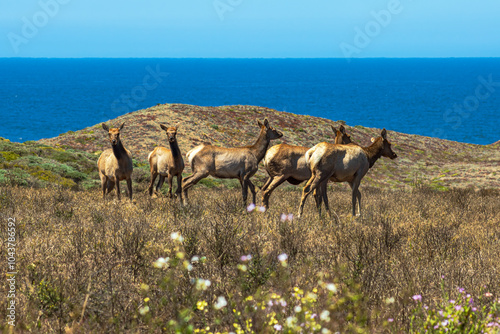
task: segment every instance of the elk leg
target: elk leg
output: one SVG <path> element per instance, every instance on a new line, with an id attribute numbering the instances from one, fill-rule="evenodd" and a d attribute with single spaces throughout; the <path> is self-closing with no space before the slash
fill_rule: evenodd
<path id="1" fill-rule="evenodd" d="M 131 178 L 127 178 L 126 180 L 127 184 L 128 194 L 131 201 L 132 199 L 132 182 Z"/>
<path id="2" fill-rule="evenodd" d="M 329 178 L 329 175 L 325 174 L 315 173 L 313 171 L 313 174 L 303 189 L 301 201 L 299 208 L 298 216 L 300 219 L 301 213 L 302 215 L 304 205 L 307 198 L 309 194 L 317 188 L 321 183 Z"/>
<path id="3" fill-rule="evenodd" d="M 359 190 L 359 187 L 357 190 L 358 206 L 358 212 L 361 217 L 361 194 Z"/>
<path id="4" fill-rule="evenodd" d="M 184 203 L 182 204 L 187 205 L 188 195 L 187 190 L 193 186 L 201 180 L 209 175 L 209 171 L 206 171 L 202 172 L 197 172 L 189 177 L 185 178 L 182 187 L 182 191 L 184 199 L 183 198 Z"/>
<path id="5" fill-rule="evenodd" d="M 251 180 L 249 178 L 247 181 L 251 192 L 252 192 L 253 203 L 255 204 L 256 202 L 256 194 L 255 187 Z"/>
<path id="6" fill-rule="evenodd" d="M 323 202 L 325 204 L 325 208 L 330 217 L 331 217 L 331 212 L 330 212 L 328 199 L 327 188 L 328 181 L 323 181 L 313 193 L 315 198 L 318 211 L 318 214 L 321 215 L 321 208 Z"/>
<path id="7" fill-rule="evenodd" d="M 356 180 L 358 179 L 356 178 L 351 182 L 349 184 L 352 190 L 352 214 L 354 218 L 356 215 L 356 199 L 358 202 L 359 206 L 358 211 L 360 216 L 361 214 L 361 194 L 359 190 L 360 180 Z"/>
<path id="8" fill-rule="evenodd" d="M 323 200 L 322 195 L 322 191 L 321 186 L 320 186 L 313 191 L 313 195 L 315 199 L 317 210 L 319 215 L 321 216 L 321 207 Z"/>
<path id="9" fill-rule="evenodd" d="M 241 181 L 240 182 L 242 186 L 242 193 L 243 203 L 246 207 L 247 198 L 248 194 L 248 180 L 244 179 Z"/>
<path id="10" fill-rule="evenodd" d="M 149 191 L 149 195 L 152 196 L 154 186 L 154 182 L 156 179 L 156 178 L 158 175 L 157 171 L 151 171 L 151 181 L 148 189 Z"/>
<path id="11" fill-rule="evenodd" d="M 165 176 L 161 174 L 160 174 L 158 183 L 156 189 L 157 192 L 160 192 L 162 187 L 165 180 Z"/>
<path id="12" fill-rule="evenodd" d="M 168 194 L 169 192 L 169 198 L 172 198 L 172 187 L 173 175 L 169 173 L 168 176 L 168 181 L 169 189 Z"/>
<path id="13" fill-rule="evenodd" d="M 116 183 L 112 181 L 112 180 L 108 178 L 107 181 L 107 194 L 110 194 L 114 188 L 115 184 Z"/>
<path id="14" fill-rule="evenodd" d="M 261 188 L 261 191 L 266 191 L 266 190 L 269 186 L 273 180 L 273 177 L 269 176 L 266 180 L 264 184 Z"/>
<path id="15" fill-rule="evenodd" d="M 266 209 L 269 207 L 269 199 L 271 195 L 274 190 L 275 189 L 285 181 L 286 181 L 286 177 L 282 174 L 280 177 L 274 178 L 271 177 L 267 180 L 272 182 L 266 182 L 267 186 L 266 189 L 262 188 L 263 192 L 262 197 L 262 202 Z"/>
<path id="16" fill-rule="evenodd" d="M 107 177 L 105 175 L 101 174 L 100 175 L 101 180 L 101 184 L 103 195 L 103 199 L 105 199 L 106 192 L 107 188 Z"/>
<path id="17" fill-rule="evenodd" d="M 117 197 L 120 202 L 121 199 L 120 188 L 119 181 L 117 178 L 115 182 L 116 185 L 116 189 Z"/>
<path id="18" fill-rule="evenodd" d="M 182 173 L 179 173 L 177 176 L 177 188 L 175 194 L 180 197 L 182 203 Z"/>

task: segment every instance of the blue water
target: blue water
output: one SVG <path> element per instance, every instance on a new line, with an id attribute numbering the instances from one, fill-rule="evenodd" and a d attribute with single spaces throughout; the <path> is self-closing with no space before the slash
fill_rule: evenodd
<path id="1" fill-rule="evenodd" d="M 40 59 L 2 58 L 0 62 L 0 136 L 19 142 L 56 136 L 70 130 L 76 130 L 114 118 L 125 113 L 163 103 L 181 103 L 208 106 L 233 105 L 258 105 L 289 112 L 346 121 L 349 126 L 361 125 L 476 144 L 489 144 L 500 139 L 500 119 L 497 113 L 500 109 L 500 58 L 406 59 L 359 59 L 348 62 L 344 59 Z"/>

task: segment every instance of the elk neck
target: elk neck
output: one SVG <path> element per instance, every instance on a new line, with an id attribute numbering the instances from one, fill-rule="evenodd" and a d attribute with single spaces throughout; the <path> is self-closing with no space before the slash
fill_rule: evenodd
<path id="1" fill-rule="evenodd" d="M 370 169 L 381 156 L 383 147 L 383 139 L 379 137 L 370 146 L 366 147 L 363 148 L 367 155 L 369 162 Z"/>
<path id="2" fill-rule="evenodd" d="M 126 151 L 120 139 L 116 145 L 112 145 L 113 152 L 117 160 L 119 160 L 124 156 L 126 155 Z"/>
<path id="3" fill-rule="evenodd" d="M 177 160 L 177 158 L 181 156 L 181 153 L 178 145 L 177 140 L 173 141 L 174 142 L 169 141 L 169 143 L 173 159 L 176 160 Z"/>
<path id="4" fill-rule="evenodd" d="M 260 132 L 259 136 L 255 143 L 251 146 L 249 147 L 259 162 L 264 158 L 266 152 L 269 145 L 270 141 L 271 140 L 267 139 L 266 132 L 267 132 L 263 127 Z"/>

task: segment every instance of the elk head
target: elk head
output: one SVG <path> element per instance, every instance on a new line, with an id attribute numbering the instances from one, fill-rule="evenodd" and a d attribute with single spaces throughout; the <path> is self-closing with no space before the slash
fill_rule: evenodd
<path id="1" fill-rule="evenodd" d="M 106 131 L 107 131 L 109 136 L 109 140 L 113 146 L 116 146 L 120 141 L 120 137 L 119 139 L 120 132 L 124 126 L 124 124 L 123 122 L 119 128 L 110 128 L 104 123 L 102 123 L 102 128 Z"/>
<path id="2" fill-rule="evenodd" d="M 180 123 L 178 123 L 174 126 L 168 127 L 162 124 L 160 124 L 160 126 L 166 133 L 168 140 L 168 141 L 172 143 L 176 141 L 176 137 L 178 126 L 179 128 Z"/>
<path id="3" fill-rule="evenodd" d="M 382 141 L 382 145 L 381 156 L 387 157 L 391 159 L 393 159 L 397 158 L 397 154 L 393 151 L 391 147 L 391 143 L 387 138 L 387 132 L 385 128 L 384 128 L 381 133 L 381 137 L 377 138 L 371 138 L 372 142 L 378 141 L 380 140 Z"/>
<path id="4" fill-rule="evenodd" d="M 277 139 L 282 137 L 283 135 L 283 133 L 270 126 L 268 121 L 266 118 L 263 125 L 259 120 L 257 122 L 261 129 L 266 131 L 266 138 L 269 140 Z"/>
<path id="5" fill-rule="evenodd" d="M 334 132 L 336 136 L 335 140 L 335 144 L 348 144 L 352 142 L 351 137 L 351 136 L 347 134 L 344 126 L 342 125 L 341 124 L 338 131 L 334 126 L 331 126 L 333 131 Z"/>

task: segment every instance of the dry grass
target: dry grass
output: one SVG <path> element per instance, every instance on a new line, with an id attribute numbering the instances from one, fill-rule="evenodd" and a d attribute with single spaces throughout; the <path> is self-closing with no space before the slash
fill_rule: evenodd
<path id="1" fill-rule="evenodd" d="M 253 321 L 253 327 L 258 333 L 265 320 L 244 308 L 246 296 L 275 292 L 289 297 L 295 285 L 312 292 L 320 279 L 333 281 L 353 301 L 330 322 L 331 330 L 346 328 L 346 323 L 356 322 L 368 332 L 406 332 L 410 325 L 410 315 L 415 306 L 411 296 L 421 294 L 425 303 L 431 307 L 443 299 L 442 285 L 451 298 L 458 295 L 457 288 L 462 287 L 475 297 L 490 291 L 496 299 L 500 297 L 500 197 L 497 191 L 476 192 L 465 190 L 437 192 L 426 189 L 385 191 L 376 189 L 363 189 L 364 217 L 354 220 L 350 216 L 350 194 L 344 186 L 337 185 L 330 192 L 330 203 L 339 219 L 318 219 L 311 199 L 306 205 L 302 220 L 281 221 L 281 213 L 295 213 L 300 199 L 300 188 L 277 189 L 271 199 L 271 209 L 265 213 L 245 211 L 239 199 L 240 190 L 196 187 L 190 194 L 190 205 L 182 208 L 177 201 L 164 198 L 150 199 L 145 193 L 137 193 L 132 204 L 129 200 L 103 202 L 99 190 L 83 191 L 0 187 L 0 213 L 2 221 L 14 216 L 17 223 L 17 330 L 29 332 L 172 332 L 172 318 L 178 322 L 183 310 L 190 313 L 190 323 L 199 329 L 209 325 L 213 331 L 234 331 L 235 316 L 231 310 L 219 316 L 211 307 L 201 310 L 191 306 L 198 300 L 206 300 L 210 306 L 220 295 L 228 298 L 228 309 L 243 307 L 239 322 Z M 154 268 L 153 263 L 160 257 L 176 258 L 184 265 L 182 258 L 189 259 L 196 255 L 207 259 L 194 264 L 191 271 L 183 270 L 181 265 L 167 269 Z M 200 277 L 211 280 L 209 290 L 194 294 L 192 280 Z M 319 313 L 330 302 L 322 295 L 310 311 Z M 241 255 L 253 254 L 246 271 L 238 270 Z M 283 253 L 288 255 L 288 267 L 282 267 L 276 256 Z M 171 238 L 172 232 L 180 232 L 184 239 L 181 245 Z M 2 223 L 1 238 L 7 240 L 6 225 Z M 1 248 L 2 262 L 6 259 L 6 245 Z M 394 305 L 384 303 L 388 297 L 395 297 Z M 6 305 L 6 295 L 1 294 L 0 305 Z M 2 307 L 0 313 L 5 320 L 6 309 Z M 386 321 L 389 317 L 395 320 L 389 327 Z M 140 314 L 146 304 L 150 312 Z"/>

